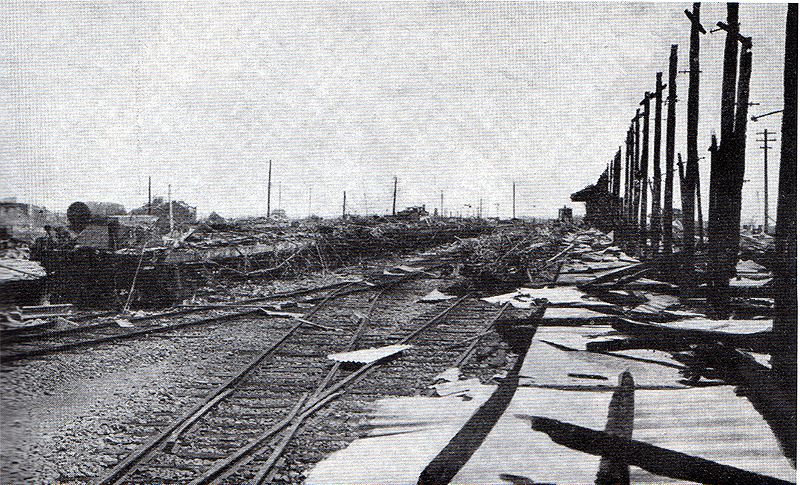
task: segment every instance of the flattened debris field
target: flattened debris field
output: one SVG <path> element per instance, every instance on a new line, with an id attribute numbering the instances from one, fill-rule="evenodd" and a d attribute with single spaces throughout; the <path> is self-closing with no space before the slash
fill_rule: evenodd
<path id="1" fill-rule="evenodd" d="M 615 245 L 612 234 L 565 225 L 523 225 L 496 229 L 488 234 L 385 258 L 375 257 L 333 270 L 308 270 L 299 275 L 256 283 L 233 277 L 216 282 L 226 295 L 209 292 L 169 308 L 115 312 L 60 305 L 23 308 L 16 318 L 38 324 L 3 331 L 3 402 L 4 482 L 43 481 L 109 483 L 464 483 L 589 482 L 598 477 L 625 475 L 637 482 L 704 481 L 710 470 L 721 470 L 739 481 L 776 482 L 792 479 L 794 473 L 774 402 L 765 402 L 750 379 L 768 372 L 771 319 L 752 313 L 733 321 L 708 318 L 700 299 L 681 297 L 674 284 L 660 279 L 652 261 L 636 259 Z M 742 278 L 765 270 L 752 261 L 740 264 Z"/>

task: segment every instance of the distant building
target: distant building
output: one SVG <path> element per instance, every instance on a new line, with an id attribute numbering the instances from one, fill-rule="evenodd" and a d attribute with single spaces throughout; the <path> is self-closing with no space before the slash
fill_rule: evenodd
<path id="1" fill-rule="evenodd" d="M 565 206 L 558 209 L 558 221 L 562 222 L 573 223 L 573 210 L 569 207 Z"/>
<path id="2" fill-rule="evenodd" d="M 286 213 L 284 209 L 274 209 L 271 214 L 271 218 L 277 220 L 288 220 L 288 218 Z"/>
<path id="3" fill-rule="evenodd" d="M 394 218 L 398 219 L 407 220 L 419 220 L 424 217 L 427 217 L 429 214 L 426 209 L 425 204 L 421 206 L 415 206 L 407 208 L 397 212 Z"/>
<path id="4" fill-rule="evenodd" d="M 596 184 L 590 185 L 579 191 L 570 195 L 573 202 L 584 202 L 586 207 L 586 213 L 583 220 L 586 224 L 604 230 L 614 230 L 614 196 L 608 192 L 608 172 L 606 169 L 600 177 Z"/>
<path id="5" fill-rule="evenodd" d="M 161 230 L 169 229 L 169 212 L 170 204 L 164 201 L 163 197 L 155 197 L 149 207 L 149 212 L 147 204 L 130 212 L 133 215 L 151 215 L 158 216 L 157 225 Z M 191 224 L 196 222 L 196 207 L 190 206 L 183 201 L 172 201 L 172 208 L 174 225 L 177 226 L 184 224 Z"/>
<path id="6" fill-rule="evenodd" d="M 127 213 L 124 206 L 122 204 L 110 202 L 96 202 L 88 201 L 84 202 L 89 208 L 93 216 L 113 216 L 124 215 Z"/>
<path id="7" fill-rule="evenodd" d="M 19 239 L 32 242 L 34 238 L 43 235 L 43 226 L 53 223 L 58 217 L 43 207 L 25 203 L 17 202 L 15 198 L 9 198 L 0 201 L 0 239 Z"/>

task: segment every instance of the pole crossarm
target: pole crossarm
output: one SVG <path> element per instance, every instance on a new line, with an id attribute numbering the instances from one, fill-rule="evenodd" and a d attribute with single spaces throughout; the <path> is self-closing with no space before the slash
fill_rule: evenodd
<path id="1" fill-rule="evenodd" d="M 703 26 L 702 25 L 699 19 L 699 16 L 696 16 L 691 12 L 687 9 L 683 11 L 688 18 L 693 24 L 696 24 L 698 30 L 701 34 L 705 34 L 707 33 Z"/>
<path id="2" fill-rule="evenodd" d="M 738 41 L 742 44 L 745 49 L 750 49 L 752 46 L 752 37 L 747 37 L 741 34 L 738 29 L 738 26 L 734 28 L 730 26 L 723 22 L 717 22 L 716 26 L 717 25 L 720 29 L 725 31 L 736 37 Z"/>

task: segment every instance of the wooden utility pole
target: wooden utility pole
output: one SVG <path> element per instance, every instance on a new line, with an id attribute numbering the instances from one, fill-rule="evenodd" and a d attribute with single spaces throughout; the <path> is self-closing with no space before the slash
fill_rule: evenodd
<path id="1" fill-rule="evenodd" d="M 171 193 L 171 184 L 168 184 L 168 207 L 169 229 L 171 234 L 174 230 L 174 226 L 173 207 Z"/>
<path id="2" fill-rule="evenodd" d="M 395 175 L 394 180 L 393 192 L 392 207 L 392 216 L 396 216 L 396 208 L 397 188 L 397 178 Z"/>
<path id="3" fill-rule="evenodd" d="M 738 260 L 740 231 L 742 186 L 744 181 L 747 113 L 749 105 L 749 86 L 752 66 L 751 39 L 740 35 L 738 16 L 738 3 L 727 3 L 727 23 L 718 22 L 718 26 L 727 32 L 723 65 L 721 116 L 721 135 L 719 147 L 711 146 L 711 181 L 709 221 L 709 300 L 717 316 L 724 317 L 729 313 L 729 279 L 735 276 L 735 268 Z M 741 55 L 738 48 L 740 41 L 742 45 Z"/>
<path id="4" fill-rule="evenodd" d="M 613 204 L 615 223 L 615 227 L 619 227 L 622 206 L 620 197 L 622 172 L 621 161 L 622 151 L 620 146 L 613 160 L 612 165 L 614 176 L 611 189 L 613 198 Z"/>
<path id="5" fill-rule="evenodd" d="M 148 176 L 148 196 L 147 211 L 147 215 L 151 215 L 152 198 L 151 183 L 151 176 Z"/>
<path id="6" fill-rule="evenodd" d="M 268 177 L 267 198 L 267 219 L 271 218 L 271 181 L 272 165 L 272 161 L 269 159 Z"/>
<path id="7" fill-rule="evenodd" d="M 662 82 L 662 72 L 656 72 L 656 79 L 654 125 L 653 168 L 653 189 L 651 230 L 652 246 L 652 251 L 654 254 L 659 252 L 661 237 L 662 225 L 661 202 L 661 189 L 662 177 L 660 161 L 661 151 L 662 102 L 663 90 L 666 86 Z"/>
<path id="8" fill-rule="evenodd" d="M 779 177 L 777 212 L 775 234 L 776 257 L 775 273 L 777 288 L 775 295 L 775 316 L 773 329 L 776 344 L 772 354 L 773 358 L 773 369 L 791 393 L 789 402 L 796 403 L 798 321 L 797 292 L 797 122 L 798 39 L 798 3 L 789 3 L 788 8 L 786 26 L 784 81 L 784 110 L 781 128 L 781 151 Z M 788 416 L 787 426 L 791 426 L 796 431 L 796 408 L 792 407 L 794 416 Z"/>
<path id="9" fill-rule="evenodd" d="M 515 181 L 512 181 L 512 220 L 516 220 L 516 186 Z"/>
<path id="10" fill-rule="evenodd" d="M 696 194 L 697 224 L 697 229 L 698 241 L 702 244 L 704 240 L 704 221 L 702 207 L 700 181 L 697 177 L 695 190 Z"/>
<path id="11" fill-rule="evenodd" d="M 346 217 L 346 201 L 347 197 L 346 195 L 346 191 L 343 191 L 342 213 L 342 219 L 345 219 Z"/>
<path id="12" fill-rule="evenodd" d="M 641 191 L 640 168 L 640 118 L 641 116 L 640 109 L 637 109 L 634 120 L 634 148 L 632 164 L 633 166 L 632 174 L 633 194 L 633 204 L 631 218 L 632 237 L 634 236 L 638 227 L 638 221 L 640 202 Z"/>
<path id="13" fill-rule="evenodd" d="M 673 211 L 674 168 L 675 128 L 676 117 L 675 108 L 677 98 L 677 90 L 676 83 L 678 58 L 677 60 L 678 46 L 674 43 L 671 47 L 669 64 L 668 79 L 667 112 L 665 159 L 665 172 L 664 203 L 662 219 L 663 225 L 663 235 L 664 253 L 672 255 L 672 233 Z"/>
<path id="14" fill-rule="evenodd" d="M 759 140 L 762 144 L 761 148 L 764 153 L 764 198 L 763 233 L 767 234 L 768 230 L 769 210 L 769 195 L 768 172 L 768 150 L 773 148 L 768 143 L 777 140 L 773 138 L 768 137 L 777 133 L 771 132 L 765 128 L 761 133 L 763 137 Z"/>
<path id="15" fill-rule="evenodd" d="M 626 136 L 625 147 L 626 147 L 625 158 L 625 179 L 622 216 L 626 224 L 626 226 L 629 218 L 630 196 L 630 189 L 631 185 L 630 183 L 631 167 L 632 137 L 632 130 L 629 126 Z"/>
<path id="16" fill-rule="evenodd" d="M 641 153 L 640 176 L 641 183 L 640 230 L 640 242 L 642 251 L 647 250 L 648 236 L 648 187 L 649 177 L 648 173 L 649 159 L 649 135 L 650 101 L 653 95 L 649 92 L 645 92 L 644 97 L 640 104 L 644 106 L 643 114 L 642 137 Z"/>
<path id="17" fill-rule="evenodd" d="M 444 207 L 443 203 L 444 197 L 443 191 L 441 191 L 440 194 L 440 213 L 442 218 L 446 217 L 445 216 Z"/>
<path id="18" fill-rule="evenodd" d="M 699 177 L 698 133 L 700 72 L 699 51 L 700 47 L 699 36 L 706 33 L 700 21 L 700 2 L 693 4 L 692 13 L 685 9 L 685 13 L 691 22 L 689 57 L 689 81 L 687 101 L 687 160 L 684 186 L 681 188 L 689 193 L 682 195 L 683 253 L 685 266 L 684 274 L 691 286 L 695 283 L 694 253 L 695 249 L 695 230 L 694 189 L 697 185 Z"/>

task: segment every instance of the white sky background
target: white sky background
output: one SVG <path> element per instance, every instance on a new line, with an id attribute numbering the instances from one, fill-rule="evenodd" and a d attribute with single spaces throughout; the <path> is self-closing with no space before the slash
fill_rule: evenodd
<path id="1" fill-rule="evenodd" d="M 117 201 L 132 209 L 147 201 L 147 175 L 153 176 L 154 195 L 164 195 L 170 182 L 174 197 L 198 206 L 200 214 L 214 210 L 225 216 L 265 214 L 267 161 L 273 159 L 273 207 L 277 207 L 277 183 L 282 182 L 282 207 L 295 218 L 311 212 L 328 217 L 341 213 L 342 190 L 347 190 L 349 210 L 355 213 L 390 211 L 392 176 L 399 177 L 398 208 L 420 204 L 438 208 L 440 190 L 445 191 L 445 211 L 457 211 L 484 198 L 484 215 L 511 215 L 511 180 L 517 180 L 517 214 L 555 217 L 557 208 L 569 202 L 569 194 L 595 181 L 620 145 L 644 91 L 655 89 L 655 71 L 663 71 L 666 82 L 670 44 L 679 43 L 679 71 L 688 69 L 689 22 L 682 12 L 692 4 L 532 3 L 227 3 L 106 2 L 32 4 L 4 2 L 0 9 L 0 161 L 4 166 L 0 196 L 14 196 L 61 211 L 75 200 Z M 781 109 L 786 5 L 745 3 L 739 7 L 743 34 L 753 37 L 753 67 L 751 115 Z M 724 31 L 701 37 L 701 110 L 700 143 L 704 204 L 707 208 L 710 133 L 718 130 Z M 749 124 L 743 222 L 762 218 L 755 192 L 763 194 L 762 155 L 755 131 L 780 131 L 780 114 Z M 679 74 L 676 151 L 685 154 L 687 74 Z M 703 3 L 700 17 L 708 30 L 725 17 L 724 3 Z M 774 218 L 780 139 L 771 151 L 771 198 Z M 680 207 L 676 177 L 675 204 Z"/>

